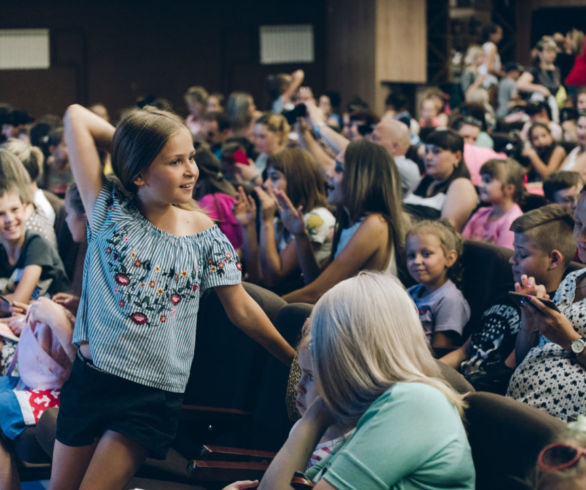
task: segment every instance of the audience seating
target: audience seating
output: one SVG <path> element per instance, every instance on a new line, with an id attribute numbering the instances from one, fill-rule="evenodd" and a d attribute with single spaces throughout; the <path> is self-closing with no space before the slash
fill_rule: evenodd
<path id="1" fill-rule="evenodd" d="M 484 310 L 501 295 L 513 290 L 513 280 L 511 267 L 508 261 L 512 254 L 512 250 L 481 242 L 470 240 L 465 240 L 462 258 L 463 274 L 460 286 L 463 294 L 470 306 L 471 312 L 471 317 L 465 329 L 463 338 L 467 338 L 470 334 L 479 328 L 481 316 Z"/>
<path id="2" fill-rule="evenodd" d="M 475 465 L 477 482 L 476 486 L 477 490 L 514 490 L 528 488 L 522 484 L 536 463 L 539 451 L 563 432 L 565 428 L 564 423 L 544 412 L 506 397 L 486 392 L 475 392 L 467 396 L 468 407 L 465 414 L 469 440 Z"/>

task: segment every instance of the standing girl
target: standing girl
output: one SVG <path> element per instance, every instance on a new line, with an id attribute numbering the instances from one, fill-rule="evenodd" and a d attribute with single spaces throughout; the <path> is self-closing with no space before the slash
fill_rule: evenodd
<path id="1" fill-rule="evenodd" d="M 558 170 L 566 156 L 566 152 L 564 148 L 556 143 L 548 125 L 540 122 L 535 122 L 530 127 L 528 133 L 528 138 L 530 145 L 525 148 L 522 154 L 529 160 L 531 167 L 527 178 L 530 182 L 544 179 L 552 173 Z"/>
<path id="2" fill-rule="evenodd" d="M 66 489 L 89 485 L 101 488 L 122 488 L 149 453 L 160 458 L 164 456 L 175 435 L 182 398 L 189 374 L 195 342 L 195 323 L 201 291 L 213 286 L 232 321 L 287 364 L 295 352 L 276 331 L 266 316 L 240 285 L 240 265 L 229 242 L 208 217 L 192 209 L 191 195 L 198 176 L 192 137 L 180 119 L 168 112 L 147 108 L 130 113 L 116 129 L 86 109 L 74 104 L 65 115 L 66 138 L 74 174 L 88 218 L 88 248 L 84 270 L 83 288 L 73 340 L 79 349 L 71 374 L 62 391 L 50 489 Z M 98 148 L 112 149 L 112 165 L 122 187 L 104 179 L 98 155 Z"/>
<path id="3" fill-rule="evenodd" d="M 512 222 L 523 213 L 518 204 L 522 197 L 524 190 L 523 186 L 524 172 L 519 163 L 511 159 L 493 159 L 486 162 L 480 169 L 481 181 L 479 188 L 480 200 L 491 205 L 479 208 L 472 216 L 462 232 L 462 236 L 467 239 L 478 240 L 513 249 L 514 234 L 510 229 Z"/>
<path id="4" fill-rule="evenodd" d="M 448 221 L 430 221 L 426 220 L 418 223 L 408 231 L 406 244 L 407 266 L 411 277 L 418 283 L 407 290 L 419 310 L 419 316 L 429 343 L 438 353 L 451 350 L 458 345 L 464 328 L 470 317 L 470 308 L 465 298 L 450 278 L 456 277 L 458 261 L 462 253 L 462 239 Z"/>
<path id="5" fill-rule="evenodd" d="M 320 272 L 319 264 L 313 262 L 316 279 L 306 286 L 284 296 L 286 301 L 315 303 L 324 293 L 339 282 L 355 275 L 362 270 L 386 271 L 397 275 L 397 258 L 401 257 L 404 240 L 404 218 L 402 213 L 400 180 L 396 166 L 389 154 L 383 147 L 366 141 L 349 143 L 344 153 L 337 156 L 334 173 L 329 180 L 328 201 L 337 207 L 337 228 L 334 236 L 332 257 L 326 267 Z M 295 238 L 299 256 L 311 260 L 310 238 L 306 233 L 297 233 L 303 227 L 303 213 L 291 204 L 285 195 L 276 190 L 281 218 L 289 231 Z"/>

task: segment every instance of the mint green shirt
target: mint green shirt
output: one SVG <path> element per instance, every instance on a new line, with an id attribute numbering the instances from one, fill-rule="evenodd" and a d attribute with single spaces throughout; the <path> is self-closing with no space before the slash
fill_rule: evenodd
<path id="1" fill-rule="evenodd" d="M 401 382 L 394 385 L 376 399 L 358 422 L 355 432 L 343 446 L 326 460 L 308 470 L 308 477 L 315 477 L 320 470 L 325 467 L 324 479 L 337 489 L 405 489 L 475 489 L 475 472 L 470 448 L 462 422 L 458 413 L 441 392 L 426 384 Z"/>

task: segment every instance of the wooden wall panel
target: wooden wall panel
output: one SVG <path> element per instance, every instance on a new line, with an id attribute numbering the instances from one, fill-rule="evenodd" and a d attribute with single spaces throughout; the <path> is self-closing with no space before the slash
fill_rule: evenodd
<path id="1" fill-rule="evenodd" d="M 384 99 L 389 91 L 381 83 L 386 82 L 425 83 L 427 78 L 427 41 L 426 0 L 376 0 L 375 23 L 376 34 L 375 45 L 375 94 L 374 107 L 377 112 L 382 113 L 384 109 Z"/>
<path id="2" fill-rule="evenodd" d="M 269 108 L 263 84 L 265 74 L 286 70 L 292 72 L 298 64 L 274 66 L 259 64 L 258 27 L 264 24 L 310 24 L 314 26 L 316 62 L 302 66 L 307 72 L 307 82 L 319 92 L 324 89 L 324 73 L 325 0 L 256 0 L 252 3 L 233 0 L 175 0 L 171 1 L 105 0 L 98 2 L 80 2 L 72 0 L 29 0 L 25 2 L 4 2 L 0 16 L 0 28 L 49 28 L 52 36 L 52 68 L 46 73 L 0 73 L 0 102 L 6 102 L 27 110 L 36 116 L 49 112 L 59 112 L 72 102 L 88 104 L 100 101 L 107 105 L 115 118 L 120 109 L 134 104 L 137 98 L 149 94 L 169 98 L 178 112 L 184 112 L 183 94 L 190 85 L 204 85 L 208 90 L 226 93 L 238 89 L 251 91 L 260 108 Z M 46 79 L 54 80 L 62 74 L 61 69 L 75 74 L 72 84 L 71 78 L 63 79 L 62 84 L 40 83 Z M 19 87 L 11 85 L 11 80 L 18 80 Z"/>
<path id="3" fill-rule="evenodd" d="M 426 13 L 426 0 L 377 0 L 376 7 L 376 79 L 397 82 L 426 83 L 426 42 L 427 36 Z"/>
<path id="4" fill-rule="evenodd" d="M 375 0 L 328 0 L 326 19 L 327 25 L 326 48 L 326 84 L 328 88 L 336 88 L 341 94 L 344 102 L 348 102 L 352 96 L 359 95 L 370 104 L 374 104 L 375 92 L 374 78 L 375 68 Z"/>

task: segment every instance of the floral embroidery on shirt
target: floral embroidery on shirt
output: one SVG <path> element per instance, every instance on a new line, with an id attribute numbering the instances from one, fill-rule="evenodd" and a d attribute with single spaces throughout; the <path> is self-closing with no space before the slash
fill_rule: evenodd
<path id="1" fill-rule="evenodd" d="M 214 258 L 208 258 L 208 270 L 212 273 L 216 273 L 221 276 L 225 274 L 225 266 L 230 263 L 235 263 L 237 269 L 241 271 L 241 265 L 239 261 L 235 258 L 234 258 L 230 252 L 219 252 L 214 254 Z"/>
<path id="2" fill-rule="evenodd" d="M 153 267 L 148 259 L 141 259 L 135 251 L 128 250 L 128 240 L 123 231 L 114 233 L 107 243 L 106 253 L 116 286 L 113 290 L 115 295 L 120 296 L 118 306 L 126 311 L 129 318 L 137 325 L 150 325 L 152 321 L 166 323 L 169 314 L 174 317 L 177 305 L 184 301 L 198 297 L 199 281 L 197 266 L 189 271 L 185 270 L 177 271 L 173 268 L 166 270 L 157 265 Z M 153 270 L 158 274 L 156 280 L 149 277 Z"/>

